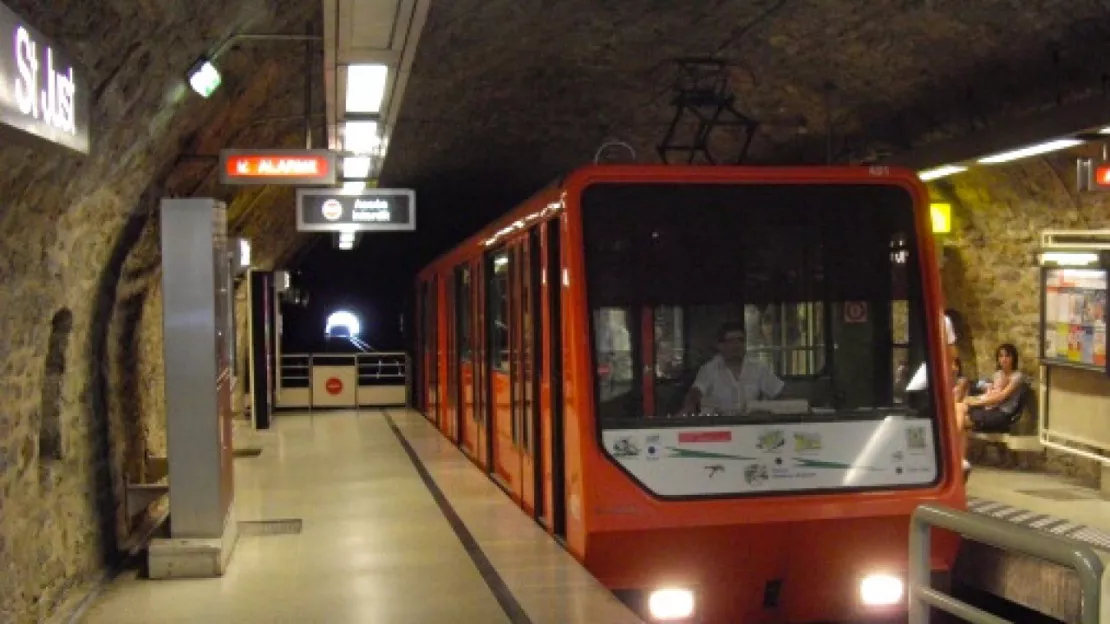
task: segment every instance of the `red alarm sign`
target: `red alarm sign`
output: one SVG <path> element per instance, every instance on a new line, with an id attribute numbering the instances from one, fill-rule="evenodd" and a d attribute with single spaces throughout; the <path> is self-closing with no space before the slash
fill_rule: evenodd
<path id="1" fill-rule="evenodd" d="M 336 180 L 336 154 L 328 150 L 286 150 L 222 150 L 220 154 L 220 165 L 221 183 L 228 184 L 333 185 Z"/>
<path id="2" fill-rule="evenodd" d="M 325 387 L 326 391 L 331 395 L 337 395 L 341 393 L 343 389 L 343 384 L 340 379 L 333 377 L 326 380 Z"/>

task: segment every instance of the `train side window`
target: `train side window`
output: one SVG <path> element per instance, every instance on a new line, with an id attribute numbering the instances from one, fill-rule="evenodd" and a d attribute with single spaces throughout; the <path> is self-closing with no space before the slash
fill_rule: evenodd
<path id="1" fill-rule="evenodd" d="M 491 351 L 490 356 L 492 368 L 507 373 L 510 369 L 510 350 L 509 319 L 510 294 L 509 289 L 509 273 L 510 257 L 508 251 L 502 250 L 493 254 L 488 288 L 490 306 L 488 312 L 492 315 L 491 340 Z"/>
<path id="2" fill-rule="evenodd" d="M 633 323 L 634 316 L 630 307 L 606 307 L 595 310 L 593 316 L 597 363 L 597 380 L 601 414 L 603 418 L 612 417 L 625 417 L 631 409 L 633 414 L 640 409 L 639 386 L 636 382 L 634 345 L 637 337 L 638 325 Z"/>

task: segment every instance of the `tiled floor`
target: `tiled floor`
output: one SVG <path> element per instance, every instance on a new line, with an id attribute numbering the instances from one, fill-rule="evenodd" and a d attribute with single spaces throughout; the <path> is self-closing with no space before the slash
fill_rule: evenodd
<path id="1" fill-rule="evenodd" d="M 162 622 L 355 622 L 364 623 L 509 622 L 632 622 L 639 621 L 532 522 L 421 417 L 403 410 L 391 410 L 388 417 L 377 411 L 279 415 L 274 430 L 253 434 L 254 441 L 237 440 L 237 446 L 256 445 L 264 449 L 259 457 L 236 459 L 236 507 L 240 521 L 301 519 L 301 533 L 240 537 L 227 574 L 219 579 L 152 581 L 130 575 L 113 583 L 88 610 L 84 621 L 93 623 Z M 509 591 L 500 604 L 389 425 L 392 418 L 468 530 Z M 514 600 L 527 615 L 510 617 Z"/>

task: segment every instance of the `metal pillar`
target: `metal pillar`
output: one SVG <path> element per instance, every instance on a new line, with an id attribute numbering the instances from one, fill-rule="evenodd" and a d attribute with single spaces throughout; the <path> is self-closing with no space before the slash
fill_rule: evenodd
<path id="1" fill-rule="evenodd" d="M 151 578 L 215 576 L 223 573 L 236 539 L 233 515 L 233 457 L 230 352 L 225 343 L 230 339 L 232 322 L 228 273 L 226 205 L 213 199 L 163 199 L 161 206 L 165 391 L 170 497 L 170 539 L 152 542 L 149 553 Z"/>

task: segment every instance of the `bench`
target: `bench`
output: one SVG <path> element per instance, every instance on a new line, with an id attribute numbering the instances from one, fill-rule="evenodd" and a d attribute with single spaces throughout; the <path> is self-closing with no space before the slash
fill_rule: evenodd
<path id="1" fill-rule="evenodd" d="M 985 428 L 975 427 L 968 432 L 969 439 L 980 441 L 981 451 L 989 447 L 997 447 L 1002 458 L 1002 467 L 1017 466 L 1024 469 L 1028 467 L 1029 453 L 1038 453 L 1043 450 L 1038 433 L 1038 420 L 1036 414 L 1036 405 L 1035 394 L 1028 382 L 1023 382 L 1017 407 L 1008 424 L 995 428 Z M 981 459 L 983 452 L 979 452 L 975 459 Z"/>

